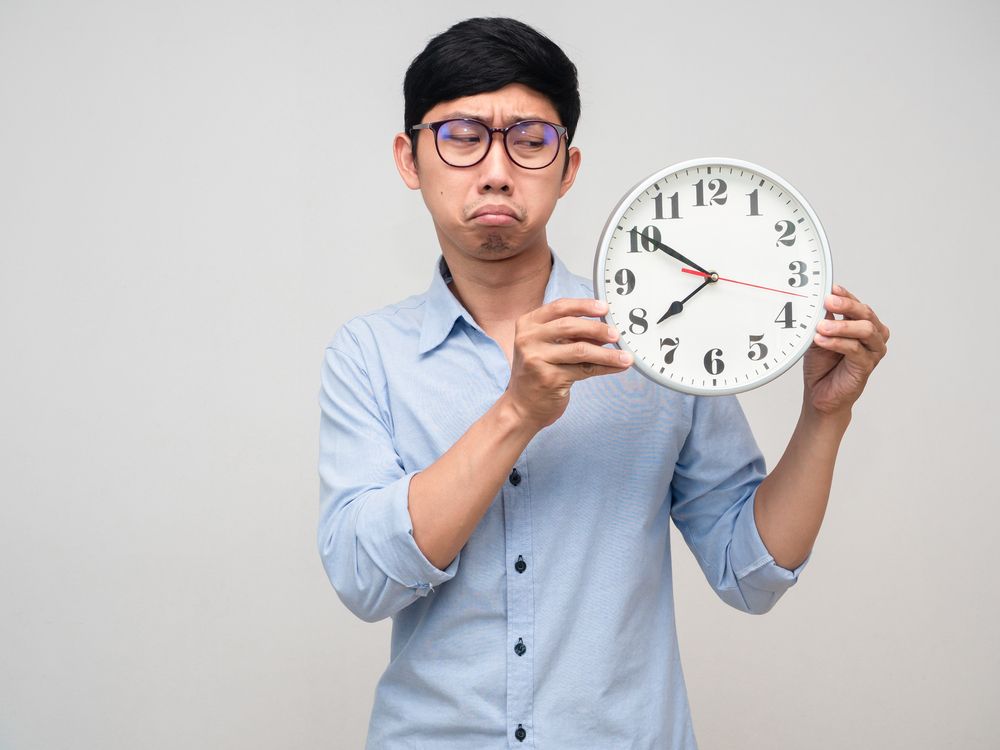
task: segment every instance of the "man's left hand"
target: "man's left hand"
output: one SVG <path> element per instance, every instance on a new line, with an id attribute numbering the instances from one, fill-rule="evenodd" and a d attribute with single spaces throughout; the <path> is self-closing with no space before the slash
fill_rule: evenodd
<path id="1" fill-rule="evenodd" d="M 835 284 L 825 302 L 826 318 L 819 323 L 813 343 L 807 351 L 804 360 L 804 375 L 807 403 L 820 413 L 830 415 L 850 412 L 852 405 L 860 396 L 872 371 L 885 355 L 890 332 L 868 305 L 861 302 L 843 287 Z M 839 321 L 835 314 L 843 316 Z"/>

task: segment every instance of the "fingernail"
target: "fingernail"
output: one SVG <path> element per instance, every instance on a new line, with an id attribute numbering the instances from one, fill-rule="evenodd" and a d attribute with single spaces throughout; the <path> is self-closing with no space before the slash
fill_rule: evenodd
<path id="1" fill-rule="evenodd" d="M 834 308 L 840 308 L 842 305 L 842 299 L 836 296 L 832 296 L 832 297 L 829 301 L 829 305 Z"/>
<path id="2" fill-rule="evenodd" d="M 818 327 L 822 332 L 828 333 L 832 332 L 833 328 L 832 322 L 825 321 L 821 321 Z"/>
<path id="3" fill-rule="evenodd" d="M 609 326 L 608 329 L 608 336 L 612 342 L 618 339 L 618 333 L 616 328 Z"/>
<path id="4" fill-rule="evenodd" d="M 630 365 L 632 362 L 632 357 L 629 353 L 625 352 L 620 352 L 619 357 L 622 364 L 626 365 Z"/>

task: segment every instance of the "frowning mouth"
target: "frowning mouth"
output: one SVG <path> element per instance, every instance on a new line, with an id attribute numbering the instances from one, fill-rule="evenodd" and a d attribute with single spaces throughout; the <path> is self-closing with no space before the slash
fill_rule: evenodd
<path id="1" fill-rule="evenodd" d="M 501 226 L 513 224 L 521 220 L 521 214 L 513 208 L 504 204 L 484 204 L 475 209 L 469 218 L 479 224 Z"/>

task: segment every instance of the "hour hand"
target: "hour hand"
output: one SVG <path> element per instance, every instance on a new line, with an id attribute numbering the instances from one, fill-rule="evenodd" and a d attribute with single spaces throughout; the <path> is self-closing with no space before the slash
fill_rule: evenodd
<path id="1" fill-rule="evenodd" d="M 683 263 L 707 275 L 710 273 L 680 253 L 667 245 L 651 237 L 645 238 L 659 249 Z"/>
<path id="2" fill-rule="evenodd" d="M 660 323 L 672 316 L 682 312 L 684 304 L 714 280 L 709 276 L 704 282 L 682 300 L 672 302 L 667 311 L 656 323 Z"/>

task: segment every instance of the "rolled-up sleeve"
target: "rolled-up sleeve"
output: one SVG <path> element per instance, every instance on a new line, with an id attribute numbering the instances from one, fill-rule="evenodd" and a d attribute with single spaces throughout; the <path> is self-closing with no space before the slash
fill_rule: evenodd
<path id="1" fill-rule="evenodd" d="M 784 592 L 796 582 L 805 562 L 792 572 L 776 564 L 761 540 L 754 519 L 754 500 L 757 488 L 766 475 L 765 464 L 737 400 L 733 397 L 694 398 L 690 432 L 676 464 L 672 485 L 671 515 L 711 585 L 724 602 L 745 612 L 761 615 L 771 609 Z"/>
<path id="2" fill-rule="evenodd" d="M 322 369 L 320 447 L 320 513 L 318 539 L 320 555 L 329 578 L 340 599 L 357 617 L 372 622 L 388 617 L 454 576 L 459 563 L 459 556 L 442 572 L 427 560 L 414 541 L 408 507 L 408 488 L 415 471 L 406 471 L 393 445 L 391 416 L 379 372 L 370 373 L 351 336 L 343 330 L 327 350 Z"/>

